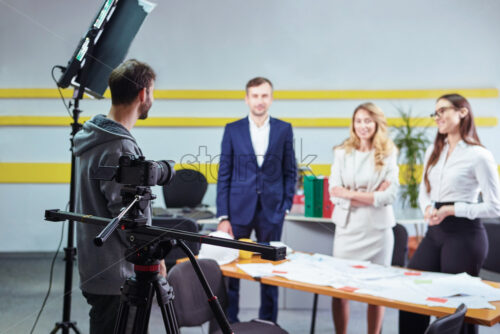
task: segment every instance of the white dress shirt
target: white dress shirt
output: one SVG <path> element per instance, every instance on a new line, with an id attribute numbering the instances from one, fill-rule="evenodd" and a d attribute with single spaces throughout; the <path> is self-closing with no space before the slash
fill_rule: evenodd
<path id="1" fill-rule="evenodd" d="M 262 126 L 259 128 L 249 115 L 249 121 L 250 135 L 252 144 L 257 161 L 258 166 L 261 167 L 263 163 L 265 155 L 267 151 L 269 140 L 270 128 L 269 115 Z"/>
<path id="2" fill-rule="evenodd" d="M 427 206 L 431 205 L 435 202 L 454 202 L 455 216 L 471 219 L 496 217 L 500 216 L 500 190 L 497 166 L 491 153 L 483 147 L 478 145 L 469 145 L 462 140 L 457 143 L 455 148 L 446 159 L 450 147 L 446 141 L 438 161 L 429 171 L 428 176 L 431 187 L 431 193 L 427 193 L 423 179 L 419 191 L 419 204 L 424 213 Z M 426 166 L 433 149 L 432 145 L 426 151 L 424 162 Z M 483 203 L 478 203 L 478 192 L 482 193 Z"/>

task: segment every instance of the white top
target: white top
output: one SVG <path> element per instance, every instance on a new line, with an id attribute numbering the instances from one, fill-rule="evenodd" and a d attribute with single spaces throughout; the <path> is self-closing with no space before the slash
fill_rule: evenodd
<path id="1" fill-rule="evenodd" d="M 423 177 L 419 191 L 419 201 L 420 207 L 424 213 L 426 207 L 436 202 L 454 202 L 455 216 L 471 219 L 496 217 L 500 216 L 500 190 L 497 166 L 491 153 L 483 147 L 478 145 L 469 145 L 461 140 L 457 144 L 450 156 L 446 159 L 450 145 L 446 142 L 438 161 L 429 171 L 428 177 L 431 187 L 431 193 L 427 193 Z M 433 144 L 427 150 L 425 156 L 425 167 L 432 152 Z M 477 203 L 479 192 L 482 193 L 483 203 Z"/>
<path id="2" fill-rule="evenodd" d="M 258 127 L 249 115 L 249 121 L 250 135 L 252 144 L 257 161 L 258 166 L 261 167 L 263 163 L 266 152 L 268 147 L 270 130 L 269 115 L 261 127 Z"/>

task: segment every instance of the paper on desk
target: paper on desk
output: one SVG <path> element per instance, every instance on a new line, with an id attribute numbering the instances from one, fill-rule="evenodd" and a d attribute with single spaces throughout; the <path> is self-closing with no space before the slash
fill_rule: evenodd
<path id="1" fill-rule="evenodd" d="M 273 270 L 274 266 L 270 263 L 255 263 L 253 264 L 237 264 L 237 267 L 244 271 L 246 273 L 253 277 L 258 277 L 273 276 Z"/>
<path id="2" fill-rule="evenodd" d="M 469 309 L 478 308 L 494 309 L 488 301 L 500 300 L 500 290 L 482 282 L 479 278 L 471 276 L 465 273 L 459 274 L 450 274 L 427 272 L 418 272 L 403 268 L 385 267 L 365 261 L 355 261 L 340 259 L 320 254 L 293 253 L 288 257 L 289 261 L 274 266 L 270 263 L 256 264 L 241 264 L 237 266 L 254 277 L 270 276 L 274 275 L 301 282 L 331 287 L 350 292 L 366 294 L 405 302 L 431 306 L 457 307 L 460 303 L 464 303 Z"/>

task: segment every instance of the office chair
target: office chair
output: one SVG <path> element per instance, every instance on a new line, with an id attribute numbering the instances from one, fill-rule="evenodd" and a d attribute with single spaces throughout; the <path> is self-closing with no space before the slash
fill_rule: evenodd
<path id="1" fill-rule="evenodd" d="M 407 259 L 408 243 L 408 233 L 406 229 L 403 225 L 397 223 L 393 228 L 394 238 L 394 244 L 393 255 L 391 265 L 395 266 L 404 267 L 406 266 Z"/>
<path id="2" fill-rule="evenodd" d="M 170 215 L 179 215 L 197 220 L 198 219 L 209 219 L 214 217 L 214 213 L 204 208 L 203 209 L 202 200 L 207 190 L 208 184 L 207 180 L 203 174 L 198 171 L 189 169 L 181 169 L 176 171 L 175 175 L 170 183 L 162 188 L 167 212 L 166 216 Z"/>
<path id="3" fill-rule="evenodd" d="M 500 273 L 500 222 L 496 221 L 497 222 L 482 220 L 486 230 L 489 243 L 489 247 L 488 254 L 486 258 L 482 268 L 493 272 Z"/>
<path id="4" fill-rule="evenodd" d="M 166 208 L 181 208 L 185 207 L 194 208 L 200 205 L 208 187 L 208 183 L 204 175 L 198 171 L 187 169 L 181 169 L 176 171 L 176 173 L 169 184 L 163 187 L 163 191 Z"/>
<path id="5" fill-rule="evenodd" d="M 463 303 L 459 305 L 454 314 L 448 315 L 437 319 L 432 323 L 428 327 L 424 334 L 459 334 L 461 331 L 467 309 L 467 307 Z"/>
<path id="6" fill-rule="evenodd" d="M 169 273 L 167 278 L 174 291 L 174 307 L 179 327 L 185 327 L 200 326 L 210 320 L 210 326 L 209 333 L 221 333 L 220 329 L 213 314 L 205 293 L 198 279 L 190 262 L 183 262 L 174 266 Z M 200 259 L 198 262 L 212 290 L 219 300 L 224 310 L 227 302 L 226 289 L 222 273 L 218 265 L 214 260 L 208 259 Z M 257 320 L 253 320 L 249 322 L 234 323 L 230 325 L 235 333 L 267 333 L 286 334 L 287 332 L 272 322 Z"/>
<path id="7" fill-rule="evenodd" d="M 152 218 L 152 225 L 155 226 L 167 228 L 180 230 L 190 232 L 198 233 L 198 224 L 192 219 L 187 218 L 183 217 L 165 217 L 157 216 Z M 167 255 L 164 259 L 167 271 L 175 265 L 177 260 L 178 259 L 188 257 L 179 247 L 174 247 Z M 196 256 L 199 252 L 200 248 L 200 244 L 196 242 L 184 241 L 188 247 Z"/>

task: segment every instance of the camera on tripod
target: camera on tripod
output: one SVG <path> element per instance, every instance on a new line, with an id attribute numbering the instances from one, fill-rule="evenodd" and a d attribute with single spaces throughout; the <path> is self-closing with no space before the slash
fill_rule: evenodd
<path id="1" fill-rule="evenodd" d="M 174 162 L 169 160 L 156 161 L 150 160 L 146 160 L 144 156 L 128 155 L 122 155 L 119 159 L 119 166 L 100 166 L 92 176 L 92 179 L 94 179 L 110 181 L 114 179 L 118 183 L 136 186 L 144 186 L 167 185 L 171 180 L 175 174 L 174 166 Z"/>

